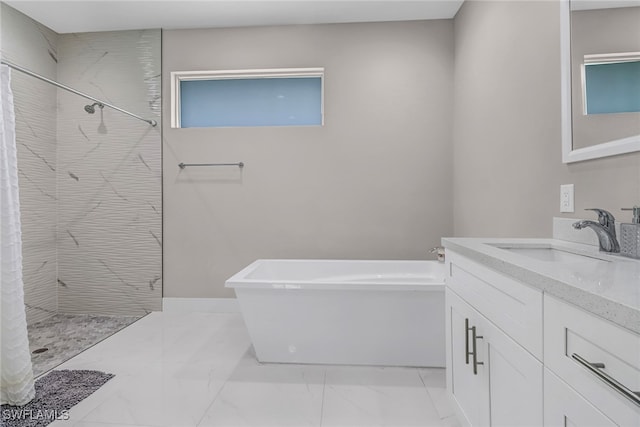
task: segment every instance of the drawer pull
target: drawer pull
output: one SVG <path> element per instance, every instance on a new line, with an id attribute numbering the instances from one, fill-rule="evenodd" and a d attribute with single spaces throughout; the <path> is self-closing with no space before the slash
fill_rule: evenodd
<path id="1" fill-rule="evenodd" d="M 635 392 L 629 389 L 606 373 L 601 370 L 605 367 L 603 363 L 592 363 L 581 357 L 580 355 L 573 353 L 571 357 L 594 374 L 601 380 L 636 405 L 640 407 L 640 392 Z"/>
<path id="2" fill-rule="evenodd" d="M 465 317 L 465 362 L 468 366 L 469 362 L 469 355 L 471 354 L 469 351 L 469 332 L 471 329 L 469 326 L 469 319 Z"/>
<path id="3" fill-rule="evenodd" d="M 477 375 L 477 366 L 480 365 L 484 365 L 484 363 L 482 362 L 478 362 L 477 359 L 477 339 L 482 339 L 483 337 L 484 336 L 476 335 L 476 327 L 474 326 L 471 328 L 472 332 L 473 360 L 473 369 L 474 375 Z"/>

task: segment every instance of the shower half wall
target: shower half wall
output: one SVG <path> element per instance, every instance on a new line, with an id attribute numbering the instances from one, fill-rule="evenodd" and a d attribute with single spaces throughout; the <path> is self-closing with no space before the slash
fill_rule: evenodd
<path id="1" fill-rule="evenodd" d="M 90 115 L 85 112 L 84 105 L 92 102 L 15 71 L 11 85 L 15 95 L 20 195 L 22 205 L 23 267 L 28 324 L 33 324 L 58 313 L 129 316 L 139 316 L 161 308 L 162 283 L 161 158 L 160 124 L 156 127 L 106 108 Z M 160 30 L 67 34 L 58 34 L 2 3 L 2 58 L 145 117 L 160 121 Z"/>
<path id="2" fill-rule="evenodd" d="M 162 248 L 161 209 L 161 160 L 160 123 L 155 127 L 108 108 L 99 109 L 93 114 L 86 114 L 84 105 L 93 103 L 66 91 L 58 91 L 57 153 L 58 271 L 58 308 L 60 312 L 73 314 L 142 315 L 161 308 L 162 286 L 161 272 Z M 145 117 L 160 121 L 160 45 L 161 37 L 160 30 L 62 34 L 58 37 L 58 79 L 62 82 L 72 82 L 74 88 Z"/>

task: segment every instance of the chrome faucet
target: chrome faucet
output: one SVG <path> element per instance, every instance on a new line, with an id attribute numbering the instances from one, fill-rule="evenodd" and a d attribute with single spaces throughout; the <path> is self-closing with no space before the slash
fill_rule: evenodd
<path id="1" fill-rule="evenodd" d="M 445 261 L 445 248 L 443 247 L 435 247 L 429 250 L 429 252 L 433 254 L 436 254 L 437 260 L 442 263 L 446 262 Z"/>
<path id="2" fill-rule="evenodd" d="M 598 222 L 588 220 L 584 220 L 576 222 L 572 225 L 576 229 L 582 229 L 586 227 L 593 229 L 598 237 L 600 251 L 612 253 L 620 253 L 620 247 L 616 237 L 615 224 L 615 218 L 611 213 L 603 209 L 592 208 L 584 210 L 592 210 L 598 213 Z"/>

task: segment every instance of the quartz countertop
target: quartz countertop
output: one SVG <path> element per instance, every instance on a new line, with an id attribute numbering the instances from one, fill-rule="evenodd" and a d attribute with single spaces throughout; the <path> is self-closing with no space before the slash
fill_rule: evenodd
<path id="1" fill-rule="evenodd" d="M 566 301 L 634 332 L 640 334 L 640 261 L 615 255 L 603 254 L 594 246 L 554 239 L 463 238 L 443 238 L 442 243 L 445 248 L 473 260 L 560 299 Z M 550 248 L 587 257 L 581 262 L 544 261 L 504 249 L 505 248 Z"/>

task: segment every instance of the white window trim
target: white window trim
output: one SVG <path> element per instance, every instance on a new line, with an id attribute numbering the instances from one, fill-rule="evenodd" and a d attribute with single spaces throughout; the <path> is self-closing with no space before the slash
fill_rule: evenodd
<path id="1" fill-rule="evenodd" d="M 307 77 L 320 77 L 321 81 L 321 125 L 324 125 L 324 67 L 318 67 L 314 68 L 298 68 L 264 69 L 227 70 L 191 71 L 177 71 L 171 72 L 171 128 L 181 128 L 180 117 L 180 86 L 181 81 L 198 80 L 248 79 L 253 78 L 284 78 Z"/>
<path id="2" fill-rule="evenodd" d="M 621 53 L 591 54 L 584 55 L 584 63 L 588 65 L 601 64 L 605 64 L 627 62 L 636 62 L 640 60 L 640 52 L 623 52 Z"/>

